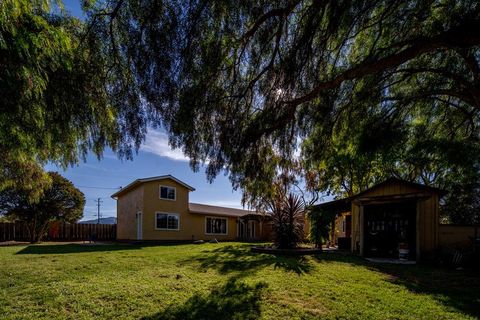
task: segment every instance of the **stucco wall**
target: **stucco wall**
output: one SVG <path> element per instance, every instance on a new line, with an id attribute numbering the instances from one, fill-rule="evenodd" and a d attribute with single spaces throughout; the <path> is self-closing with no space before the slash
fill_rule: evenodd
<path id="1" fill-rule="evenodd" d="M 130 190 L 125 190 L 125 193 L 118 196 L 117 207 L 117 215 L 118 219 L 117 226 L 117 239 L 122 240 L 137 240 L 137 226 L 136 213 L 140 211 L 142 214 L 142 240 L 179 241 L 204 240 L 210 240 L 215 238 L 219 241 L 232 241 L 237 239 L 237 217 L 220 216 L 192 213 L 189 212 L 189 189 L 173 180 L 168 179 L 145 182 Z M 179 230 L 160 230 L 156 229 L 156 212 L 163 213 L 173 213 L 179 215 Z M 206 217 L 218 217 L 227 219 L 227 235 L 218 234 L 212 235 L 206 235 Z M 262 225 L 255 221 L 255 237 L 261 239 L 270 239 L 272 234 L 270 222 Z M 167 186 L 176 188 L 176 200 L 160 199 L 160 186 Z"/>
<path id="2" fill-rule="evenodd" d="M 333 239 L 336 244 L 337 242 L 339 237 L 346 237 L 346 217 L 349 213 L 348 212 L 344 212 L 339 216 L 336 217 L 335 222 L 335 227 L 334 234 L 335 238 Z M 344 226 L 344 222 L 345 224 L 345 231 L 343 228 Z"/>
<path id="3" fill-rule="evenodd" d="M 136 213 L 143 210 L 143 186 L 141 185 L 135 188 L 124 194 L 119 196 L 117 200 L 117 239 L 122 240 L 136 240 L 137 236 L 136 225 Z"/>
<path id="4" fill-rule="evenodd" d="M 229 217 L 227 222 L 228 226 L 227 235 L 205 235 L 205 226 L 206 216 L 204 215 L 189 213 L 188 207 L 189 199 L 189 189 L 174 181 L 167 179 L 165 180 L 148 182 L 143 184 L 144 192 L 143 219 L 143 240 L 196 240 L 200 239 L 205 240 L 209 240 L 215 238 L 220 241 L 229 240 L 234 240 L 237 234 L 236 219 Z M 174 213 L 179 214 L 180 218 L 179 226 L 179 230 L 156 230 L 155 212 Z M 176 188 L 176 201 L 170 200 L 160 199 L 159 194 L 160 185 L 168 186 Z"/>
<path id="5" fill-rule="evenodd" d="M 448 225 L 439 225 L 439 246 L 447 248 L 472 248 L 472 239 L 475 234 L 475 226 Z M 480 226 L 478 231 L 480 235 Z"/>

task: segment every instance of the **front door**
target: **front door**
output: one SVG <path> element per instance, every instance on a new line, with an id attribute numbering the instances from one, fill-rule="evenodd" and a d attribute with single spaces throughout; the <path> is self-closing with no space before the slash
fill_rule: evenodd
<path id="1" fill-rule="evenodd" d="M 142 240 L 142 214 L 141 212 L 137 212 L 136 217 L 136 232 L 137 240 Z"/>

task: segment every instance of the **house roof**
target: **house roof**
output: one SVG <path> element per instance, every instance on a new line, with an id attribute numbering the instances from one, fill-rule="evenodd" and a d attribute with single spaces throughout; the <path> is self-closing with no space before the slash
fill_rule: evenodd
<path id="1" fill-rule="evenodd" d="M 233 217 L 242 217 L 248 215 L 261 215 L 254 211 L 231 208 L 215 206 L 203 204 L 195 203 L 189 203 L 189 209 L 190 213 L 206 215 L 224 216 Z"/>
<path id="2" fill-rule="evenodd" d="M 448 193 L 444 190 L 439 188 L 428 186 L 421 184 L 404 180 L 399 178 L 391 177 L 382 182 L 375 185 L 355 195 L 348 197 L 327 202 L 321 203 L 315 206 L 329 210 L 344 211 L 342 210 L 348 211 L 352 201 L 364 195 L 373 190 L 383 186 L 390 183 L 401 183 L 421 190 L 438 194 L 441 197 Z"/>
<path id="3" fill-rule="evenodd" d="M 172 180 L 185 187 L 191 191 L 193 191 L 196 189 L 191 186 L 178 179 L 171 175 L 161 175 L 163 176 L 159 176 L 144 178 L 134 180 L 134 181 L 113 194 L 112 195 L 111 197 L 114 198 L 118 197 L 119 195 L 124 193 L 143 183 L 153 181 L 158 181 L 167 179 Z"/>

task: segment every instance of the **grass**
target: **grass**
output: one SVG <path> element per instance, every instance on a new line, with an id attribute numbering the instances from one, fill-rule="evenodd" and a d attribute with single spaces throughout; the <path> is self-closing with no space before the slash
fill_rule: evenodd
<path id="1" fill-rule="evenodd" d="M 464 271 L 447 270 L 428 266 L 394 266 L 370 264 L 356 257 L 327 253 L 313 257 L 276 257 L 271 255 L 250 253 L 248 244 L 223 243 L 219 244 L 150 246 L 118 245 L 46 244 L 29 246 L 0 247 L 0 319 L 258 319 L 472 319 L 480 317 L 480 276 Z"/>

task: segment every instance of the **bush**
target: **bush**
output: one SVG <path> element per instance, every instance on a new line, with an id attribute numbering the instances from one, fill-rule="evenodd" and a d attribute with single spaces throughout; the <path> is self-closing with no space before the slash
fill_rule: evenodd
<path id="1" fill-rule="evenodd" d="M 305 206 L 300 197 L 291 193 L 287 195 L 286 193 L 279 191 L 268 203 L 269 214 L 271 215 L 272 219 L 274 235 L 274 243 L 276 247 L 283 249 L 295 248 L 299 242 L 303 239 L 303 232 Z"/>
<path id="2" fill-rule="evenodd" d="M 324 243 L 328 240 L 331 229 L 332 222 L 335 218 L 335 213 L 324 210 L 317 207 L 312 207 L 308 213 L 308 217 L 310 221 L 309 240 L 314 243 L 317 248 L 321 248 L 323 243 Z"/>

